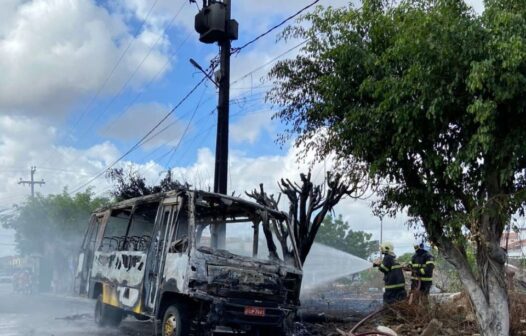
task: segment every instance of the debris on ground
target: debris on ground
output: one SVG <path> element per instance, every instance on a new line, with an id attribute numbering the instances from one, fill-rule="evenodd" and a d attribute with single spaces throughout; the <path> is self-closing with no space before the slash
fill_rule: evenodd
<path id="1" fill-rule="evenodd" d="M 58 320 L 75 321 L 80 320 L 93 319 L 93 315 L 91 314 L 73 314 L 75 315 L 70 315 L 62 317 L 57 317 L 54 319 Z"/>
<path id="2" fill-rule="evenodd" d="M 376 335 L 433 336 L 471 336 L 479 334 L 475 316 L 468 298 L 465 294 L 453 295 L 451 300 L 444 300 L 439 303 L 432 303 L 425 307 L 405 302 L 398 303 L 389 307 L 370 314 L 357 323 L 349 321 L 313 322 L 298 323 L 294 335 L 299 336 L 347 336 Z M 526 335 L 526 293 L 513 292 L 510 296 L 510 336 Z M 299 326 L 301 326 L 301 332 L 297 332 Z"/>

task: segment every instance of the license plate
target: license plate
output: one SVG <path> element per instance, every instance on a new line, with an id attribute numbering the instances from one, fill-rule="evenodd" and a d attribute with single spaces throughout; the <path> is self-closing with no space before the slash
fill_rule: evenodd
<path id="1" fill-rule="evenodd" d="M 259 307 L 246 306 L 244 309 L 244 314 L 248 316 L 253 316 L 264 317 L 265 315 L 265 308 Z"/>

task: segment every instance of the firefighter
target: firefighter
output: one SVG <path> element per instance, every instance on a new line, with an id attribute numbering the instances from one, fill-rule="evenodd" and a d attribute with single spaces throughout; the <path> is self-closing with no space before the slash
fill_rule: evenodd
<path id="1" fill-rule="evenodd" d="M 423 243 L 414 245 L 415 253 L 412 258 L 411 263 L 411 269 L 412 273 L 411 282 L 411 291 L 418 294 L 416 295 L 424 300 L 422 301 L 427 301 L 428 296 L 432 285 L 432 281 L 434 266 L 434 258 L 429 252 L 424 249 L 424 244 Z"/>
<path id="2" fill-rule="evenodd" d="M 398 262 L 394 253 L 394 249 L 393 244 L 389 242 L 381 243 L 380 250 L 383 256 L 382 260 L 378 260 L 373 263 L 374 266 L 379 268 L 379 269 L 384 275 L 384 287 L 385 289 L 383 297 L 384 304 L 391 304 L 405 299 L 407 295 L 405 288 L 405 279 L 403 273 L 402 267 Z"/>

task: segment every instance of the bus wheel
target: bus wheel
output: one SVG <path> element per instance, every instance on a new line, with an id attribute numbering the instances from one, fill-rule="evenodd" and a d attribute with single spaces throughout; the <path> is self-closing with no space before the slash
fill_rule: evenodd
<path id="1" fill-rule="evenodd" d="M 99 295 L 95 306 L 95 310 L 94 315 L 96 324 L 101 327 L 109 326 L 110 327 L 118 327 L 124 317 L 123 313 L 120 309 L 103 303 L 102 299 L 102 295 Z"/>
<path id="2" fill-rule="evenodd" d="M 162 336 L 185 336 L 189 335 L 191 321 L 187 317 L 185 313 L 187 312 L 183 305 L 179 304 L 174 304 L 167 308 L 164 314 L 162 328 Z"/>

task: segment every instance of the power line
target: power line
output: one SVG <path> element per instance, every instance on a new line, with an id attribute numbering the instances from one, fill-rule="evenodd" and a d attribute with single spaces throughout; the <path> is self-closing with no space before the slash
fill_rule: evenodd
<path id="1" fill-rule="evenodd" d="M 132 147 L 118 159 L 96 175 L 90 180 L 74 190 L 73 193 L 83 188 L 104 174 L 107 170 L 111 168 L 132 152 L 136 150 L 139 146 L 147 141 L 151 141 L 155 137 L 168 128 L 165 128 L 150 138 L 148 138 L 181 104 L 205 81 L 206 77 L 204 77 L 189 93 L 188 95 L 184 97 L 182 101 L 167 114 L 163 119 Z M 282 26 L 287 22 L 291 20 L 310 8 L 321 0 L 317 0 L 313 2 L 287 18 L 280 23 L 274 26 L 265 32 L 238 48 L 233 49 L 233 53 L 238 53 L 243 49 L 247 47 L 276 29 Z M 231 84 L 234 84 L 240 81 L 270 64 L 309 41 L 308 39 L 298 44 L 279 55 L 236 80 Z M 180 143 L 183 139 L 180 139 Z M 211 67 L 214 68 L 213 64 Z"/>
<path id="2" fill-rule="evenodd" d="M 91 108 L 91 107 L 102 91 L 102 89 L 106 86 L 123 59 L 126 54 L 135 41 L 136 40 L 132 38 L 129 42 L 127 46 L 123 51 L 115 64 L 103 83 L 99 88 L 88 104 L 85 110 L 84 110 L 74 124 L 78 124 L 84 116 Z M 141 26 L 138 31 L 141 32 L 144 27 L 159 0 L 155 0 Z"/>
<path id="3" fill-rule="evenodd" d="M 132 105 L 136 103 L 138 99 L 142 96 L 145 91 L 144 89 L 136 94 L 134 98 L 118 113 L 116 117 L 111 123 L 112 124 L 116 123 L 122 116 L 124 112 L 130 109 Z M 170 59 L 176 54 L 174 53 L 169 57 L 168 57 L 164 65 L 149 81 L 144 88 L 149 88 L 152 83 L 158 80 L 162 73 L 167 69 L 170 64 Z M 183 41 L 179 45 L 176 49 L 177 51 L 181 49 L 183 45 L 187 42 L 191 34 L 189 33 Z"/>
<path id="4" fill-rule="evenodd" d="M 208 78 L 204 77 L 179 101 L 179 103 L 172 109 L 151 129 L 135 144 L 126 152 L 113 162 L 107 167 L 98 173 L 92 178 L 88 181 L 80 186 L 74 189 L 70 194 L 72 194 L 80 190 L 94 181 L 100 177 L 113 167 L 128 155 L 137 149 L 154 131 L 176 111 L 204 82 Z"/>
<path id="5" fill-rule="evenodd" d="M 6 207 L 10 207 L 10 205 L 5 205 L 6 203 L 5 201 L 9 202 L 11 204 L 15 203 L 26 198 L 26 195 L 18 194 L 14 195 L 11 195 L 7 197 L 0 198 L 0 204 L 3 204 L 3 207 L 8 206 Z M 7 210 L 11 210 L 10 208 L 8 209 L 4 209 L 0 210 L 0 214 L 1 213 Z"/>
<path id="6" fill-rule="evenodd" d="M 189 129 L 192 122 L 195 116 L 201 105 L 203 97 L 204 97 L 204 90 L 199 101 L 191 117 L 188 122 L 184 131 L 177 144 L 173 148 L 172 152 L 167 163 L 167 167 L 170 167 L 171 162 L 175 153 L 176 153 L 180 146 Z"/>
<path id="7" fill-rule="evenodd" d="M 208 132 L 218 124 L 214 123 L 213 125 L 209 126 L 206 130 L 197 132 L 198 134 L 189 140 L 188 142 L 191 143 L 198 138 L 202 138 L 201 139 L 200 143 L 204 142 L 204 138 L 206 138 L 201 135 L 205 132 Z M 171 153 L 174 149 L 172 148 L 153 159 L 154 161 L 159 162 Z M 196 124 L 201 124 L 202 121 L 209 118 L 209 115 L 213 113 L 217 109 L 214 107 L 211 111 L 206 114 L 197 121 Z M 143 144 L 148 142 L 174 124 L 176 122 L 172 122 L 172 123 L 145 141 Z M 237 111 L 230 116 L 234 117 L 245 114 L 244 112 L 249 109 L 246 107 L 241 111 Z M 145 160 L 153 155 L 163 147 L 158 147 L 157 149 L 142 158 Z M 237 99 L 233 99 L 229 102 L 236 103 L 236 100 L 241 100 L 245 98 L 245 97 L 239 97 Z M 251 114 L 264 113 L 261 111 L 257 112 L 249 113 Z M 188 152 L 188 148 L 181 156 L 185 157 L 183 156 Z M 247 95 L 247 97 L 250 97 L 254 95 Z M 192 146 L 187 146 L 185 147 L 189 148 Z M 260 99 L 254 99 L 255 101 Z M 251 102 L 251 100 L 246 102 Z M 266 113 L 268 111 L 263 111 Z M 174 152 L 171 157 L 173 157 Z M 170 163 L 172 158 L 170 158 Z"/>
<path id="8" fill-rule="evenodd" d="M 247 42 L 241 46 L 236 48 L 231 49 L 231 54 L 235 54 L 239 53 L 239 52 L 257 41 L 285 24 L 289 21 L 295 18 L 321 1 L 322 0 L 316 0 L 311 3 L 292 15 L 288 17 L 281 22 L 277 24 L 258 36 Z"/>
<path id="9" fill-rule="evenodd" d="M 150 141 L 154 138 L 177 122 L 176 120 L 161 130 L 157 133 L 153 135 L 142 144 L 144 144 Z M 208 119 L 211 114 L 218 108 L 214 107 L 209 112 L 199 119 L 196 123 L 200 125 L 202 120 Z M 167 156 L 173 151 L 173 148 L 155 158 L 154 161 L 159 162 Z M 144 160 L 150 157 L 162 147 L 159 147 L 158 149 L 147 155 L 142 159 Z M 235 104 L 238 99 L 244 102 L 243 100 L 245 97 L 237 97 L 239 98 L 230 100 L 230 102 Z M 200 131 L 196 136 L 190 139 L 190 144 L 194 140 L 202 136 Z M 243 113 L 238 112 L 232 113 L 232 117 L 238 116 Z M 195 113 L 201 104 L 201 101 L 196 109 L 192 118 L 194 117 Z M 214 123 L 210 128 L 215 127 L 218 123 Z M 246 97 L 250 97 L 253 95 L 247 95 Z M 246 102 L 250 102 L 253 100 L 247 100 Z M 261 112 L 255 112 L 256 114 Z M 207 101 L 211 99 L 207 99 Z M 260 100 L 256 99 L 254 100 Z"/>
<path id="10" fill-rule="evenodd" d="M 311 39 L 309 38 L 295 45 L 284 52 L 278 55 L 272 59 L 265 63 L 255 68 L 249 72 L 232 82 L 232 86 L 233 85 L 248 77 L 249 76 L 258 71 L 275 62 L 282 57 L 300 47 L 306 43 Z"/>
<path id="11" fill-rule="evenodd" d="M 183 4 L 177 13 L 173 16 L 171 20 L 168 24 L 163 30 L 156 41 L 152 44 L 147 53 L 142 59 L 132 73 L 123 84 L 118 92 L 112 98 L 106 105 L 102 110 L 91 123 L 89 127 L 87 127 L 85 132 L 80 136 L 82 137 L 88 133 L 103 115 L 108 111 L 111 106 L 122 93 L 125 89 L 131 82 L 135 76 L 149 57 L 155 48 L 164 36 L 164 32 L 169 29 L 175 20 L 179 15 L 182 11 L 186 3 Z"/>
<path id="12" fill-rule="evenodd" d="M 307 39 L 290 48 L 261 65 L 253 69 L 239 78 L 232 82 L 232 85 L 237 83 L 254 73 L 273 63 L 289 53 L 300 47 L 311 39 Z M 161 134 L 174 124 L 175 124 L 175 121 L 170 124 L 148 138 L 144 140 L 141 144 L 144 144 L 151 141 L 156 137 Z M 235 103 L 238 98 L 232 99 L 230 102 Z M 169 153 L 166 153 L 159 157 L 164 158 Z M 214 107 L 211 112 L 213 112 L 216 108 Z M 111 168 L 105 168 L 105 171 Z M 239 116 L 239 113 L 234 114 Z M 86 184 L 92 183 L 91 181 Z M 202 83 L 203 79 L 200 83 Z M 81 188 L 85 186 L 83 185 Z"/>
<path id="13" fill-rule="evenodd" d="M 156 133 L 152 135 L 141 144 L 144 145 L 150 142 L 173 126 L 178 123 L 179 120 L 174 120 Z M 163 148 L 162 146 L 158 146 L 156 149 L 147 154 L 141 158 L 141 161 L 145 161 Z M 168 155 L 168 153 L 164 153 L 158 158 L 154 159 L 154 161 L 158 161 Z M 214 97 L 210 97 L 203 101 L 203 103 L 205 103 L 209 101 Z M 190 114 L 189 110 L 187 113 L 181 114 L 180 118 Z M 199 122 L 201 121 L 205 118 L 202 118 L 197 121 Z M 210 114 L 216 109 L 214 106 L 214 108 L 210 113 Z M 201 101 L 198 106 L 198 108 L 200 104 L 202 106 Z"/>
<path id="14" fill-rule="evenodd" d="M 311 39 L 306 39 L 274 57 L 270 60 L 246 73 L 232 82 L 232 85 L 241 81 L 256 72 L 275 62 L 284 56 L 288 54 L 308 42 Z M 257 93 L 245 96 L 240 96 L 236 98 L 231 99 L 230 102 L 236 104 L 243 103 L 243 104 L 260 101 L 262 97 L 257 97 L 263 92 L 257 92 Z M 158 132 L 145 141 L 143 144 L 149 142 L 172 126 L 177 121 L 174 121 Z M 171 150 L 162 154 L 155 159 L 155 161 L 161 160 L 170 154 Z M 247 90 L 256 90 L 263 87 L 266 87 L 264 83 L 260 85 L 252 88 L 247 88 Z M 204 138 L 199 134 L 191 140 L 201 137 L 202 139 L 201 143 L 204 142 Z M 217 124 L 215 123 L 207 129 L 208 133 Z M 157 150 L 154 151 L 143 158 L 145 159 L 153 155 Z M 231 115 L 234 116 L 242 115 L 244 113 L 237 112 Z M 204 118 L 199 119 L 198 123 L 206 118 L 208 118 L 208 114 L 203 117 Z M 211 114 L 216 108 L 214 107 L 209 114 Z M 249 109 L 245 107 L 243 112 Z M 251 97 L 256 97 L 258 98 L 248 99 Z M 183 153 L 186 154 L 188 150 Z M 210 98 L 205 101 L 211 100 Z M 160 149 L 161 147 L 157 148 Z"/>

